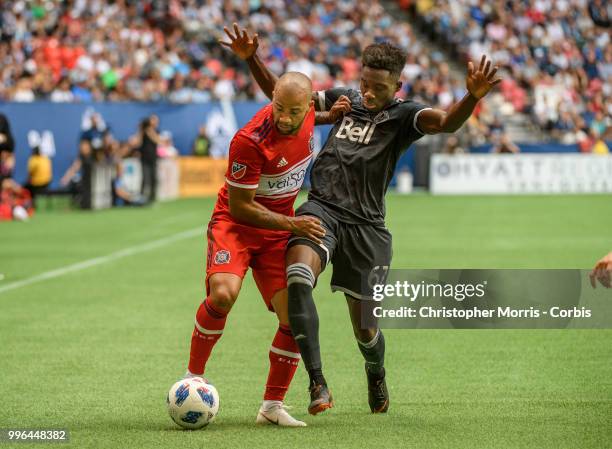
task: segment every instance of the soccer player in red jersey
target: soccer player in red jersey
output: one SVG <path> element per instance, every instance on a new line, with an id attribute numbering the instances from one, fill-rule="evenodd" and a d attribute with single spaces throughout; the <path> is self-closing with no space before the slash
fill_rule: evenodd
<path id="1" fill-rule="evenodd" d="M 269 351 L 270 368 L 263 403 L 256 418 L 257 423 L 297 427 L 307 425 L 290 416 L 283 406 L 284 397 L 296 370 L 301 355 L 289 327 L 285 257 L 287 242 L 292 234 L 301 235 L 317 241 L 325 234 L 319 220 L 313 217 L 294 217 L 293 205 L 303 182 L 307 168 L 313 156 L 313 132 L 315 123 L 333 123 L 349 110 L 348 99 L 340 99 L 329 114 L 316 113 L 311 98 L 312 85 L 309 78 L 300 73 L 290 72 L 281 77 L 275 88 L 272 103 L 260 110 L 234 137 L 230 146 L 226 183 L 221 189 L 208 229 L 207 272 L 206 282 L 207 296 L 196 312 L 187 376 L 203 376 L 206 363 L 215 344 L 222 335 L 227 316 L 238 296 L 246 271 L 251 267 L 255 281 L 268 309 L 276 313 L 280 324 Z"/>

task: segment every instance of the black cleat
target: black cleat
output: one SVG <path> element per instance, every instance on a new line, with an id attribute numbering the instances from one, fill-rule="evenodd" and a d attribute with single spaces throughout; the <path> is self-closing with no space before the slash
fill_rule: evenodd
<path id="1" fill-rule="evenodd" d="M 386 384 L 385 377 L 385 370 L 383 368 L 380 374 L 373 374 L 368 371 L 366 366 L 366 372 L 368 383 L 368 402 L 372 413 L 387 413 L 389 406 L 389 395 Z"/>
<path id="2" fill-rule="evenodd" d="M 311 400 L 308 410 L 309 414 L 316 415 L 328 409 L 333 407 L 333 399 L 331 393 L 328 388 L 324 383 L 323 385 L 312 385 L 309 389 Z"/>

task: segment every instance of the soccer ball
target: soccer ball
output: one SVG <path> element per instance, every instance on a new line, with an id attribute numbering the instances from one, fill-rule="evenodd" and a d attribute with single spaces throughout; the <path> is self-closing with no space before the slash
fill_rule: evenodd
<path id="1" fill-rule="evenodd" d="M 180 426 L 187 429 L 199 429 L 204 427 L 211 423 L 215 418 L 219 409 L 219 395 L 215 387 L 199 377 L 183 379 L 177 382 L 171 387 L 166 400 L 169 414 L 173 421 Z"/>

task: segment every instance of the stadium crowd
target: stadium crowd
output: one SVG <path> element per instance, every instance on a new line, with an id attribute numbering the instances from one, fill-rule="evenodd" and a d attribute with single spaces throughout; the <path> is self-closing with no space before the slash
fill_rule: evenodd
<path id="1" fill-rule="evenodd" d="M 409 23 L 392 17 L 377 0 L 341 1 L 326 1 L 313 5 L 307 0 L 288 2 L 276 0 L 222 2 L 218 0 L 150 1 L 127 1 L 77 0 L 66 2 L 51 0 L 33 2 L 8 1 L 2 16 L 2 41 L 0 45 L 0 99 L 16 101 L 32 101 L 40 99 L 55 101 L 139 101 L 204 102 L 214 99 L 264 99 L 242 62 L 218 45 L 217 40 L 223 37 L 222 27 L 236 21 L 260 35 L 260 54 L 272 71 L 300 70 L 312 78 L 316 89 L 328 88 L 338 84 L 357 87 L 360 50 L 373 40 L 389 40 L 408 50 L 409 54 L 403 79 L 406 84 L 401 96 L 414 96 L 443 108 L 465 92 L 462 79 L 451 80 L 440 89 L 435 88 L 439 77 L 446 78 L 450 71 L 441 53 L 427 54 L 417 40 Z"/>
<path id="2" fill-rule="evenodd" d="M 205 102 L 216 99 L 261 100 L 265 98 L 251 78 L 243 62 L 217 44 L 224 26 L 235 21 L 260 35 L 260 56 L 275 73 L 296 69 L 312 77 L 315 89 L 358 85 L 360 50 L 371 41 L 389 40 L 408 51 L 401 95 L 444 109 L 465 94 L 463 72 L 454 77 L 444 53 L 427 49 L 416 37 L 411 23 L 387 12 L 379 0 L 349 0 L 313 2 L 306 0 L 169 0 L 42 0 L 36 1 L 12 0 L 3 2 L 0 49 L 0 99 L 25 102 L 42 99 L 61 102 L 86 101 L 136 101 Z M 508 2 L 420 0 L 403 0 L 399 4 L 413 6 L 428 30 L 451 48 L 466 49 L 465 55 L 476 60 L 485 52 L 506 70 L 500 94 L 483 103 L 466 128 L 467 145 L 482 143 L 503 132 L 503 116 L 518 111 L 532 114 L 540 125 L 566 144 L 610 133 L 612 57 L 608 13 L 603 0 L 528 0 Z"/>
<path id="3" fill-rule="evenodd" d="M 483 53 L 489 54 L 507 75 L 499 88 L 506 102 L 507 113 L 522 112 L 529 114 L 538 125 L 563 143 L 579 145 L 582 151 L 589 151 L 599 138 L 612 139 L 612 48 L 610 22 L 612 5 L 604 0 L 534 0 L 508 1 L 461 0 L 450 2 L 439 0 L 420 0 L 415 3 L 401 2 L 406 7 L 412 6 L 430 36 L 453 50 L 453 54 L 462 58 L 474 58 Z"/>
<path id="4" fill-rule="evenodd" d="M 378 1 L 324 1 L 315 5 L 306 0 L 291 2 L 275 0 L 223 2 L 219 0 L 129 1 L 76 0 L 65 2 L 54 0 L 32 2 L 18 1 L 3 2 L 2 27 L 0 97 L 5 100 L 28 101 L 47 99 L 52 101 L 127 100 L 187 102 L 226 98 L 235 99 L 254 99 L 258 93 L 243 64 L 217 44 L 217 39 L 223 36 L 222 27 L 237 21 L 262 37 L 261 55 L 273 71 L 300 70 L 313 78 L 316 88 L 328 88 L 336 84 L 357 85 L 359 68 L 358 56 L 363 46 L 375 39 L 392 41 L 411 51 L 406 75 L 415 75 L 439 64 L 442 74 L 447 70 L 438 58 L 434 62 L 421 55 L 421 49 L 409 23 L 398 21 L 387 13 Z M 450 102 L 446 93 L 440 96 L 443 104 Z"/>

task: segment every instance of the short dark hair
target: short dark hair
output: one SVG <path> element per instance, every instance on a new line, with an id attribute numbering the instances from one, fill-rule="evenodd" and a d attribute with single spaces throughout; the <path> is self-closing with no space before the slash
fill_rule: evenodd
<path id="1" fill-rule="evenodd" d="M 384 43 L 371 44 L 364 49 L 362 55 L 362 63 L 363 67 L 369 67 L 373 69 L 377 69 L 388 70 L 391 74 L 399 76 L 404 68 L 406 59 L 406 53 L 399 48 L 387 42 L 383 42 Z"/>

